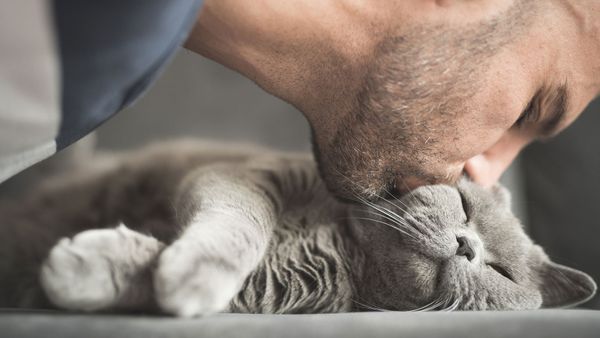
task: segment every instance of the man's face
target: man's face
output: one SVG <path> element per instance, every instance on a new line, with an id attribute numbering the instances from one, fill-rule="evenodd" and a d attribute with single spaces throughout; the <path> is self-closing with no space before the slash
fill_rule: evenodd
<path id="1" fill-rule="evenodd" d="M 517 7 L 512 14 L 501 5 L 498 10 L 503 12 L 496 22 L 464 27 L 455 23 L 448 23 L 429 31 L 413 33 L 399 31 L 400 40 L 380 53 L 379 63 L 360 98 L 359 113 L 340 123 L 334 137 L 327 142 L 319 142 L 319 126 L 313 126 L 316 136 L 316 151 L 325 180 L 341 197 L 354 198 L 357 193 L 368 196 L 381 196 L 392 190 L 402 192 L 426 183 L 453 182 L 464 172 L 483 185 L 493 184 L 528 143 L 555 135 L 572 123 L 598 92 L 598 81 L 594 76 L 600 66 L 596 39 L 590 38 L 588 23 L 584 23 L 573 8 L 563 8 L 557 4 L 530 16 L 521 15 Z M 505 19 L 502 15 L 516 16 Z M 485 47 L 471 47 L 478 44 Z"/>
<path id="2" fill-rule="evenodd" d="M 550 20 L 533 24 L 527 33 L 512 44 L 508 44 L 498 54 L 491 58 L 488 67 L 480 76 L 485 79 L 473 96 L 464 101 L 464 113 L 459 117 L 456 133 L 460 135 L 455 142 L 456 153 L 450 161 L 465 170 L 474 180 L 484 185 L 489 185 L 495 182 L 524 147 L 533 141 L 546 139 L 554 136 L 571 124 L 598 93 L 598 85 L 590 75 L 600 64 L 587 49 L 591 41 L 587 41 L 577 32 L 577 26 L 565 18 L 564 20 Z M 451 149 L 448 142 L 440 146 Z"/>

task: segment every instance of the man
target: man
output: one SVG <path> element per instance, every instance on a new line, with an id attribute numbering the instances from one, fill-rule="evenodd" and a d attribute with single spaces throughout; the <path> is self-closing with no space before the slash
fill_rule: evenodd
<path id="1" fill-rule="evenodd" d="M 424 183 L 453 182 L 464 172 L 483 185 L 494 183 L 522 148 L 536 139 L 553 136 L 571 123 L 600 90 L 600 2 L 568 0 L 496 0 L 456 1 L 448 0 L 362 1 L 342 0 L 320 1 L 278 1 L 206 0 L 184 46 L 245 75 L 269 92 L 291 103 L 304 113 L 313 130 L 314 148 L 322 174 L 330 189 L 343 198 L 353 199 L 356 194 L 372 198 L 404 192 Z M 58 33 L 63 78 L 62 117 L 55 144 L 61 148 L 76 140 L 114 112 L 132 101 L 169 56 L 175 42 L 188 28 L 198 3 L 191 1 L 149 3 L 142 1 L 92 3 L 56 0 L 52 8 Z M 136 48 L 114 49 L 120 44 L 127 46 L 127 39 L 137 39 L 136 46 L 150 51 L 136 72 L 118 62 L 122 54 L 130 63 L 135 60 Z M 105 59 L 113 68 L 99 73 Z M 105 81 L 99 85 L 87 86 L 88 82 L 97 82 L 98 75 Z M 98 53 L 107 58 L 91 64 L 87 61 L 98 58 Z M 160 54 L 156 52 L 156 41 L 162 41 Z M 0 168 L 11 164 L 0 158 Z M 21 133 L 16 138 L 28 138 L 29 134 Z M 18 158 L 21 147 L 12 149 Z M 118 81 L 113 81 L 114 73 L 120 74 Z M 115 27 L 125 31 L 116 35 Z M 144 35 L 147 29 L 156 34 Z"/>

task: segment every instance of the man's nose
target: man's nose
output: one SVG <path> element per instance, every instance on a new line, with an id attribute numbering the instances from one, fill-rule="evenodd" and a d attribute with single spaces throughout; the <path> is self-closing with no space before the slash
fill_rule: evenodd
<path id="1" fill-rule="evenodd" d="M 472 180 L 481 185 L 487 187 L 491 186 L 496 183 L 504 172 L 510 165 L 522 149 L 530 142 L 525 138 L 521 136 L 507 133 L 494 145 L 482 153 L 467 160 L 464 167 L 464 171 L 470 176 Z"/>

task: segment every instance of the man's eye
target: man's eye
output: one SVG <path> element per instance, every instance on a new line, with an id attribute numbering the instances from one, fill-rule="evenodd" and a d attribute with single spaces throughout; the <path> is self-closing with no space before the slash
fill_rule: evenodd
<path id="1" fill-rule="evenodd" d="M 464 214 L 465 214 L 466 218 L 466 222 L 468 223 L 470 218 L 469 215 L 469 207 L 465 197 L 461 192 L 460 194 L 461 202 Z"/>
<path id="2" fill-rule="evenodd" d="M 488 263 L 487 265 L 501 275 L 510 280 L 514 282 L 514 280 L 513 278 L 507 270 L 500 266 L 494 263 Z"/>
<path id="3" fill-rule="evenodd" d="M 531 121 L 533 116 L 532 111 L 533 109 L 532 100 L 528 105 L 523 111 L 517 120 L 515 121 L 514 126 L 518 127 L 519 128 L 523 127 L 527 122 Z"/>
<path id="4" fill-rule="evenodd" d="M 536 95 L 530 100 L 528 104 L 514 124 L 515 127 L 520 128 L 527 126 L 529 124 L 533 124 L 539 122 L 541 117 L 541 113 L 539 105 L 540 99 L 540 94 L 536 92 Z"/>

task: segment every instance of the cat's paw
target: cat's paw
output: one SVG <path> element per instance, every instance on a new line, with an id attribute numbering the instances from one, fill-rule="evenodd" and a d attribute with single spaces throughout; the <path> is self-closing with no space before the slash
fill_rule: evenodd
<path id="1" fill-rule="evenodd" d="M 147 265 L 151 264 L 162 248 L 162 244 L 154 238 L 140 234 L 123 226 L 113 229 L 102 229 L 88 230 L 78 234 L 71 239 L 63 238 L 52 248 L 40 271 L 40 282 L 50 301 L 58 307 L 73 310 L 92 311 L 106 309 L 116 305 L 127 291 L 135 275 Z"/>
<path id="2" fill-rule="evenodd" d="M 214 313 L 225 310 L 230 301 L 239 291 L 242 281 L 239 272 L 223 259 L 194 255 L 195 250 L 185 247 L 190 244 L 183 242 L 176 242 L 162 252 L 159 259 L 158 267 L 154 274 L 155 299 L 163 311 L 182 317 L 192 317 Z"/>

